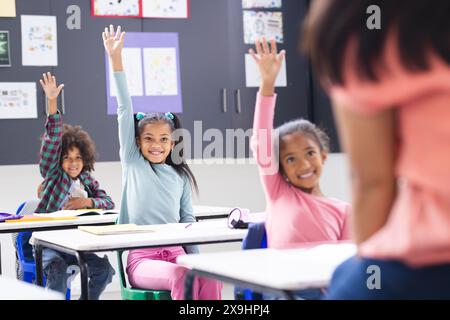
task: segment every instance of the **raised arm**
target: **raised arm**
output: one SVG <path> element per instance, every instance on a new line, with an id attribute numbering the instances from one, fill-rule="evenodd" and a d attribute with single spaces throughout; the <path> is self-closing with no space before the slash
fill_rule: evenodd
<path id="1" fill-rule="evenodd" d="M 118 26 L 116 32 L 111 24 L 109 28 L 105 28 L 105 30 L 102 34 L 103 42 L 106 52 L 109 58 L 109 62 L 114 73 L 114 79 L 117 90 L 118 111 L 118 122 L 120 150 L 120 157 L 122 162 L 128 162 L 139 155 L 139 151 L 135 141 L 133 111 L 131 97 L 129 93 L 123 66 L 122 55 L 122 51 L 124 43 L 125 32 L 122 32 L 120 26 Z"/>
<path id="2" fill-rule="evenodd" d="M 62 123 L 61 116 L 58 112 L 57 107 L 57 99 L 64 86 L 64 84 L 57 86 L 56 78 L 49 72 L 43 74 L 43 78 L 40 79 L 40 83 L 45 93 L 48 104 L 48 115 L 45 127 L 45 132 L 42 138 L 40 153 L 40 164 L 39 162 L 41 176 L 44 178 L 53 170 L 59 167 L 61 149 Z"/>
<path id="3" fill-rule="evenodd" d="M 261 42 L 258 38 L 255 42 L 256 52 L 251 48 L 249 52 L 257 64 L 261 78 L 261 82 L 256 102 L 253 128 L 252 149 L 258 165 L 264 189 L 268 197 L 275 197 L 279 190 L 280 185 L 284 183 L 279 173 L 279 164 L 277 152 L 274 152 L 273 140 L 274 136 L 273 123 L 276 99 L 275 88 L 275 82 L 285 55 L 285 51 L 277 52 L 277 46 L 275 40 L 271 40 L 270 47 L 264 37 Z"/>

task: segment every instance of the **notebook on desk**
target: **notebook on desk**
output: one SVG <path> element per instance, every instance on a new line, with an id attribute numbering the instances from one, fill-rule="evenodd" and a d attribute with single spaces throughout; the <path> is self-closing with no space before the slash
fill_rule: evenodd
<path id="1" fill-rule="evenodd" d="M 83 216 L 100 215 L 113 214 L 117 214 L 120 212 L 117 210 L 113 210 L 93 209 L 80 209 L 76 210 L 61 210 L 49 213 L 36 213 L 32 215 L 35 217 L 53 217 L 57 218 L 64 217 L 76 217 Z"/>
<path id="2" fill-rule="evenodd" d="M 151 232 L 155 232 L 155 229 L 151 226 L 147 225 L 125 224 L 116 224 L 118 225 L 96 226 L 79 226 L 78 229 L 87 232 L 97 235 L 109 235 L 128 234 L 132 233 Z"/>
<path id="3" fill-rule="evenodd" d="M 56 221 L 65 220 L 73 220 L 78 218 L 76 216 L 54 217 L 48 217 L 45 215 L 40 214 L 42 215 L 32 215 L 22 216 L 22 217 L 18 219 L 14 219 L 6 220 L 5 223 L 24 222 L 32 222 L 49 221 L 53 221 L 58 220 Z"/>

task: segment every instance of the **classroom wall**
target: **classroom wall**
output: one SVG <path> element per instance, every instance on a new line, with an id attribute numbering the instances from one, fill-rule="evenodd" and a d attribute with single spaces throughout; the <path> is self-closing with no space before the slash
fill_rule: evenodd
<path id="1" fill-rule="evenodd" d="M 194 205 L 239 206 L 248 208 L 255 212 L 265 210 L 265 204 L 264 195 L 260 184 L 257 167 L 253 164 L 211 164 L 191 163 L 191 168 L 197 179 L 200 191 L 200 196 L 194 198 Z M 16 165 L 12 166 L 0 166 L 0 211 L 14 212 L 20 203 L 29 198 L 35 197 L 37 186 L 41 180 L 37 165 Z M 351 202 L 347 163 L 345 154 L 330 154 L 325 166 L 321 184 L 324 193 L 328 196 L 336 197 Z M 120 205 L 121 185 L 121 168 L 119 162 L 98 162 L 94 174 L 102 186 L 111 196 L 118 207 Z M 3 276 L 15 277 L 14 264 L 14 248 L 13 248 L 10 234 L 0 234 Z M 201 252 L 239 249 L 241 244 L 235 243 L 210 245 L 200 247 Z M 118 277 L 115 276 L 112 284 L 108 286 L 107 291 L 120 291 Z M 111 263 L 116 267 L 116 254 L 108 253 Z M 77 294 L 79 287 L 78 280 L 73 283 L 73 293 Z M 236 162 L 235 158 L 229 161 Z"/>

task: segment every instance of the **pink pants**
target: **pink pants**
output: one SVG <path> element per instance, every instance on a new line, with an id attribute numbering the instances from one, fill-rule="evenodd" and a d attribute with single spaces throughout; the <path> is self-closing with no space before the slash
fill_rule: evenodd
<path id="1" fill-rule="evenodd" d="M 144 289 L 161 290 L 169 290 L 173 300 L 180 300 L 184 299 L 184 284 L 185 274 L 188 269 L 186 267 L 176 264 L 176 258 L 177 256 L 186 254 L 182 246 L 174 247 L 143 249 L 133 250 L 129 252 L 126 271 L 127 271 L 129 281 L 132 287 Z M 195 277 L 192 296 L 194 300 L 221 300 L 222 282 L 203 278 Z"/>

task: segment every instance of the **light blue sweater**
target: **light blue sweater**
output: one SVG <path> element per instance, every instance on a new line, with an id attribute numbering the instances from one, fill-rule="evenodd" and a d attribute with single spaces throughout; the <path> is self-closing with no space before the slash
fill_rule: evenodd
<path id="1" fill-rule="evenodd" d="M 165 164 L 151 164 L 140 153 L 135 140 L 132 102 L 128 90 L 125 72 L 115 72 L 114 77 L 117 89 L 118 111 L 118 122 L 120 149 L 120 157 L 122 168 L 122 198 L 119 219 L 119 223 L 133 223 L 141 225 L 187 222 L 195 222 L 191 200 L 191 189 L 189 181 L 186 176 L 180 176 L 173 167 Z"/>

